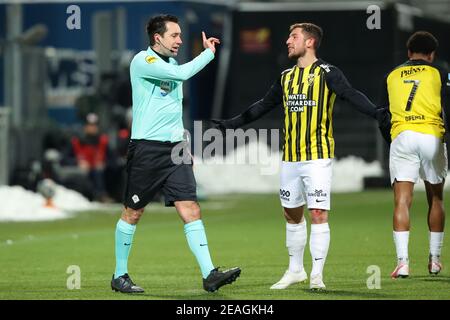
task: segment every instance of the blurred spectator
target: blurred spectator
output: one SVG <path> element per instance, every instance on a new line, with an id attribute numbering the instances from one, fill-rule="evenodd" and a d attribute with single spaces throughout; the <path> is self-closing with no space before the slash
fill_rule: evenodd
<path id="1" fill-rule="evenodd" d="M 122 202 L 123 200 L 124 190 L 126 178 L 126 174 L 125 170 L 127 159 L 128 145 L 131 134 L 131 107 L 129 110 L 123 113 L 117 121 L 118 127 L 114 133 L 115 134 L 110 135 L 111 154 L 108 160 L 108 165 L 105 172 L 105 179 L 107 191 L 109 195 L 118 202 Z"/>
<path id="2" fill-rule="evenodd" d="M 132 111 L 131 106 L 126 112 L 126 113 L 122 122 L 120 125 L 117 137 L 117 155 L 123 162 L 124 165 L 126 162 L 128 147 L 129 140 L 131 136 Z"/>
<path id="3" fill-rule="evenodd" d="M 101 95 L 97 91 L 92 94 L 84 94 L 78 97 L 75 102 L 75 107 L 77 111 L 77 115 L 79 119 L 85 119 L 91 113 L 96 115 L 102 119 L 102 124 L 108 124 L 110 121 L 110 105 L 106 103 Z"/>
<path id="4" fill-rule="evenodd" d="M 74 154 L 79 168 L 88 175 L 90 181 L 92 186 L 91 191 L 92 199 L 97 201 L 106 202 L 110 202 L 111 200 L 106 192 L 105 185 L 104 173 L 106 165 L 108 149 L 108 138 L 106 134 L 100 133 L 98 119 L 99 121 L 98 115 L 94 113 L 89 113 L 86 117 L 86 121 L 84 126 L 82 135 L 80 137 L 76 136 L 72 137 L 71 142 Z"/>

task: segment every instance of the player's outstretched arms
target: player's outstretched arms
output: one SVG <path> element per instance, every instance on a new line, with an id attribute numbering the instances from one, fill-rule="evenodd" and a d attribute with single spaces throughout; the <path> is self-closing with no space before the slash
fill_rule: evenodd
<path id="1" fill-rule="evenodd" d="M 242 113 L 230 119 L 213 119 L 209 121 L 213 123 L 213 127 L 223 132 L 227 129 L 234 129 L 242 127 L 260 118 L 267 113 L 277 107 L 282 107 L 282 104 L 275 105 L 267 103 L 264 103 L 264 98 L 252 104 L 250 107 L 249 107 Z"/>
<path id="2" fill-rule="evenodd" d="M 263 99 L 259 100 L 248 107 L 245 111 L 238 115 L 233 118 L 224 120 L 220 119 L 215 119 L 211 120 L 213 127 L 222 131 L 223 132 L 227 129 L 235 129 L 241 127 L 250 123 L 260 118 L 267 113 L 272 110 L 278 107 L 282 108 L 283 104 L 281 81 L 281 75 L 272 85 L 269 90 L 265 95 Z"/>
<path id="3" fill-rule="evenodd" d="M 341 70 L 334 66 L 330 65 L 326 74 L 326 80 L 327 84 L 332 91 L 339 97 L 351 103 L 358 111 L 371 117 L 374 119 L 378 119 L 375 117 L 377 116 L 376 107 L 363 93 L 352 87 Z"/>

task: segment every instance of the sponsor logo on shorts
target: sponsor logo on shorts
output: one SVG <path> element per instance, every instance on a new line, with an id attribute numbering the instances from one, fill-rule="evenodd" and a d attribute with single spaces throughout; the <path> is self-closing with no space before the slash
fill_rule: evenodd
<path id="1" fill-rule="evenodd" d="M 132 199 L 134 203 L 136 203 L 140 201 L 139 196 L 138 198 L 138 194 L 137 196 L 136 194 L 132 196 Z"/>
<path id="2" fill-rule="evenodd" d="M 320 197 L 327 197 L 327 193 L 323 192 L 323 190 L 316 190 L 313 192 L 308 193 L 308 196 L 313 197 L 319 198 Z"/>
<path id="3" fill-rule="evenodd" d="M 290 198 L 290 191 L 286 190 L 280 189 L 280 198 L 286 201 L 290 201 L 289 196 Z"/>
<path id="4" fill-rule="evenodd" d="M 318 203 L 324 202 L 327 200 L 322 198 L 328 197 L 327 196 L 327 193 L 323 192 L 323 190 L 314 190 L 314 192 L 309 192 L 308 195 L 309 197 L 313 197 L 315 198 L 315 202 Z"/>

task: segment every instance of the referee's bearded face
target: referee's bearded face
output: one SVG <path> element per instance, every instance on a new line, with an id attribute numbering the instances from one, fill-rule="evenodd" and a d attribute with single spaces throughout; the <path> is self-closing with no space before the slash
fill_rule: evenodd
<path id="1" fill-rule="evenodd" d="M 169 57 L 176 57 L 179 49 L 182 43 L 181 36 L 181 30 L 180 26 L 176 23 L 170 21 L 166 22 L 166 31 L 162 36 L 159 36 L 159 46 L 162 54 Z"/>
<path id="2" fill-rule="evenodd" d="M 288 39 L 287 39 L 286 43 L 288 50 L 288 57 L 291 59 L 297 59 L 304 56 L 306 54 L 307 44 L 307 40 L 308 40 L 303 33 L 301 28 L 296 28 L 291 31 L 291 32 Z"/>

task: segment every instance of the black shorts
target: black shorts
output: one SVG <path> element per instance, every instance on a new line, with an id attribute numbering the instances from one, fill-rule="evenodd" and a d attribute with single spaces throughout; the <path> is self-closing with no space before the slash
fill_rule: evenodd
<path id="1" fill-rule="evenodd" d="M 126 170 L 127 172 L 127 182 L 125 190 L 124 202 L 124 206 L 137 210 L 145 207 L 149 202 L 153 200 L 156 194 L 161 191 L 165 198 L 165 206 L 174 206 L 174 202 L 186 200 L 197 201 L 196 190 L 196 183 L 192 167 L 192 162 L 189 164 L 184 163 L 178 164 L 173 163 L 171 158 L 172 148 L 179 143 L 175 143 L 145 140 L 131 140 L 129 144 Z"/>

